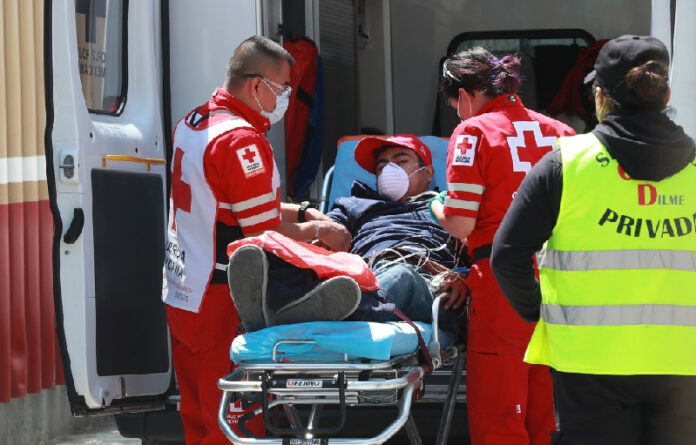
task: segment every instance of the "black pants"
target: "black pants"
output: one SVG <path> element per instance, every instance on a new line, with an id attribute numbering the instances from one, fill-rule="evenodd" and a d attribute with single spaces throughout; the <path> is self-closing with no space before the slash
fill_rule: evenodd
<path id="1" fill-rule="evenodd" d="M 560 431 L 552 434 L 551 445 L 696 445 L 696 376 L 674 376 L 652 375 L 620 376 L 565 373 L 552 370 L 555 407 L 559 417 Z"/>

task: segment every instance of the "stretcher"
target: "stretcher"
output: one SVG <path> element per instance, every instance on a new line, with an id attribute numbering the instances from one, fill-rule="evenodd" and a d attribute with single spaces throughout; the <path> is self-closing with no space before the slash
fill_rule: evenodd
<path id="1" fill-rule="evenodd" d="M 234 444 L 382 444 L 403 428 L 411 444 L 422 444 L 421 438 L 411 412 L 412 403 L 418 399 L 438 402 L 442 410 L 436 444 L 446 444 L 456 404 L 465 398 L 459 388 L 465 361 L 464 345 L 453 343 L 454 336 L 439 330 L 438 316 L 441 298 L 435 298 L 432 308 L 432 324 L 417 322 L 316 322 L 271 327 L 237 337 L 231 346 L 231 358 L 238 366 L 235 371 L 217 382 L 223 394 L 218 413 L 219 425 L 228 439 Z M 359 167 L 352 156 L 360 136 L 340 139 L 335 166 L 329 172 L 324 184 L 321 210 L 326 211 L 337 197 L 349 195 L 352 182 L 355 178 L 375 187 L 375 177 Z M 371 437 L 342 437 L 341 433 L 350 409 L 372 406 L 395 406 L 392 422 Z M 420 139 L 431 148 L 435 173 L 431 187 L 446 188 L 445 169 L 447 140 L 426 135 Z M 244 405 L 258 404 L 258 408 L 248 411 L 239 418 L 237 427 L 241 435 L 228 423 L 227 418 L 231 405 L 241 400 Z M 244 424 L 257 415 L 262 414 L 269 438 L 255 438 Z M 424 378 L 431 373 L 447 384 L 424 385 Z M 322 417 L 329 410 L 331 415 Z"/>
<path id="2" fill-rule="evenodd" d="M 411 444 L 422 443 L 410 411 L 412 401 L 424 394 L 423 378 L 430 372 L 441 368 L 447 362 L 453 364 L 442 412 L 437 444 L 446 443 L 459 389 L 460 375 L 464 365 L 463 347 L 443 338 L 449 336 L 439 330 L 437 318 L 441 297 L 433 302 L 433 324 L 397 322 L 382 323 L 366 322 L 315 322 L 268 328 L 238 337 L 233 342 L 231 354 L 238 366 L 234 372 L 218 381 L 218 386 L 223 392 L 218 417 L 220 427 L 231 442 L 237 444 L 380 444 L 385 442 L 404 426 Z M 396 416 L 385 429 L 373 437 L 353 438 L 336 437 L 345 423 L 347 407 L 394 405 L 398 408 Z M 239 419 L 238 427 L 245 437 L 241 437 L 226 421 L 230 406 L 238 400 L 248 404 L 260 403 L 260 407 L 247 413 Z M 279 437 L 255 438 L 243 425 L 258 414 L 262 414 L 268 432 Z M 337 406 L 339 413 L 332 426 L 321 422 L 322 409 L 329 405 Z M 282 408 L 288 421 L 289 426 L 278 426 L 273 413 L 273 408 Z M 415 329 L 419 330 L 429 354 L 421 352 Z M 298 407 L 309 406 L 309 412 L 304 420 Z M 351 337 L 356 331 L 364 334 Z"/>

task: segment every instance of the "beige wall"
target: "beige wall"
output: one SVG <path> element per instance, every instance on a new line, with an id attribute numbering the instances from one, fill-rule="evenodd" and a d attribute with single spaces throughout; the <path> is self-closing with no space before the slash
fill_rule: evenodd
<path id="1" fill-rule="evenodd" d="M 45 110 L 43 47 L 43 1 L 3 0 L 0 10 L 0 34 L 3 38 L 0 48 L 0 205 L 15 203 L 35 201 L 48 198 L 45 176 L 44 146 Z"/>

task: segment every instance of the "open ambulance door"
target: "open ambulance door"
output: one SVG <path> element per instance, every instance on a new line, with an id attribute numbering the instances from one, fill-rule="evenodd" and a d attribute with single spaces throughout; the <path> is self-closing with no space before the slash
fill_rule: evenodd
<path id="1" fill-rule="evenodd" d="M 45 39 L 47 94 L 47 171 L 55 229 L 53 245 L 53 264 L 57 327 L 71 407 L 75 414 L 143 409 L 161 406 L 170 386 L 172 373 L 165 308 L 161 300 L 162 274 L 166 220 L 166 157 L 161 98 L 160 17 L 159 2 L 118 0 L 46 0 L 46 34 Z"/>
<path id="2" fill-rule="evenodd" d="M 696 50 L 696 27 L 693 26 L 696 19 L 696 0 L 675 0 L 675 14 L 672 51 L 672 64 L 670 76 L 672 92 L 670 102 L 675 111 L 674 119 L 692 138 L 696 137 L 696 109 L 694 105 L 696 98 L 696 61 L 694 57 Z"/>

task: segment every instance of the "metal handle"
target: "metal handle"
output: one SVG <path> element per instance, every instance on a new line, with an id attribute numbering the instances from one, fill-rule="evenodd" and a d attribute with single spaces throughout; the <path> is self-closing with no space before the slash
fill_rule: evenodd
<path id="1" fill-rule="evenodd" d="M 165 160 L 156 158 L 145 158 L 136 156 L 128 155 L 117 155 L 112 154 L 103 156 L 102 161 L 102 167 L 106 167 L 107 161 L 126 162 L 142 163 L 146 164 L 147 171 L 150 171 L 152 164 L 157 165 L 161 165 L 165 164 Z"/>
<path id="2" fill-rule="evenodd" d="M 73 155 L 66 155 L 63 159 L 63 163 L 60 164 L 58 168 L 63 169 L 64 176 L 68 179 L 71 179 L 74 175 L 75 165 L 75 161 Z"/>

